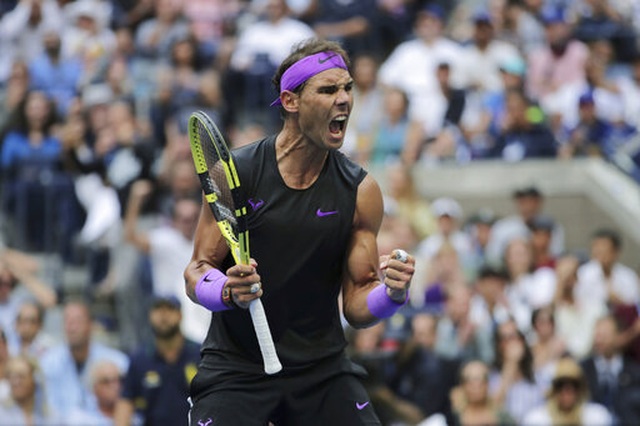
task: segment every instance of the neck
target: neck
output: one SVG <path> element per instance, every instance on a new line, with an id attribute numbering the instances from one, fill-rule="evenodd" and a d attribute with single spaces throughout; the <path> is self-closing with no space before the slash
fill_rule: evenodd
<path id="1" fill-rule="evenodd" d="M 160 353 L 163 358 L 169 362 L 174 362 L 178 357 L 184 345 L 184 337 L 180 332 L 175 335 L 167 338 L 156 338 L 155 342 L 157 351 Z"/>
<path id="2" fill-rule="evenodd" d="M 80 345 L 74 347 L 70 347 L 71 354 L 73 358 L 76 363 L 82 363 L 86 361 L 88 357 L 89 349 L 89 345 L 87 342 L 86 344 Z"/>
<path id="3" fill-rule="evenodd" d="M 105 417 L 110 418 L 114 418 L 116 402 L 111 400 L 109 401 L 98 401 L 99 409 L 100 411 Z"/>
<path id="4" fill-rule="evenodd" d="M 30 418 L 34 410 L 35 404 L 35 400 L 34 396 L 30 396 L 23 399 L 16 401 L 16 403 L 26 415 L 24 416 Z"/>
<path id="5" fill-rule="evenodd" d="M 318 177 L 324 166 L 328 153 L 313 145 L 302 136 L 297 136 L 292 138 L 288 137 L 291 133 L 285 130 L 277 136 L 275 147 L 278 168 L 286 184 L 290 187 L 296 189 L 305 189 L 312 185 Z"/>

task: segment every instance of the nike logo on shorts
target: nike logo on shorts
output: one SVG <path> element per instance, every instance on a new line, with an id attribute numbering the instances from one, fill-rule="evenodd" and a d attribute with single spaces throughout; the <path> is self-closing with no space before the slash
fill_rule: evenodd
<path id="1" fill-rule="evenodd" d="M 365 403 L 360 403 L 356 401 L 355 405 L 358 410 L 362 410 L 367 406 L 369 405 L 369 401 L 363 402 Z"/>

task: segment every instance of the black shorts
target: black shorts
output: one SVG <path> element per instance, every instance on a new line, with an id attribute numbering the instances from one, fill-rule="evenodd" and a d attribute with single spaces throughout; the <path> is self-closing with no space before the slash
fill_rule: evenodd
<path id="1" fill-rule="evenodd" d="M 335 370 L 330 373 L 321 365 L 294 375 L 278 375 L 272 376 L 248 374 L 211 369 L 201 366 L 191 385 L 191 395 L 190 426 L 266 426 L 270 422 L 277 426 L 336 426 L 381 425 L 379 421 L 368 395 L 359 377 L 350 372 Z"/>

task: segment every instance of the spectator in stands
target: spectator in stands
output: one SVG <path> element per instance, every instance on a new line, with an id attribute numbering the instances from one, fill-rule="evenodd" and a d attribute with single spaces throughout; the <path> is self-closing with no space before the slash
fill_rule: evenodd
<path id="1" fill-rule="evenodd" d="M 102 426 L 113 425 L 116 404 L 119 398 L 122 387 L 122 376 L 117 364 L 107 360 L 99 361 L 93 367 L 90 378 L 90 385 L 97 404 L 91 410 L 85 409 L 74 409 L 68 416 L 65 424 L 68 426 Z M 132 426 L 137 425 L 136 418 L 131 423 Z"/>
<path id="2" fill-rule="evenodd" d="M 507 118 L 506 94 L 512 90 L 523 91 L 526 74 L 526 63 L 519 57 L 514 57 L 499 63 L 499 69 L 502 83 L 499 89 L 487 92 L 477 105 L 472 101 L 468 113 L 463 122 L 461 127 L 471 151 L 472 158 L 484 158 L 488 156 L 491 148 L 505 126 Z"/>
<path id="3" fill-rule="evenodd" d="M 180 331 L 181 315 L 181 303 L 175 296 L 155 298 L 148 317 L 155 339 L 153 345 L 144 345 L 131 357 L 131 363 L 123 383 L 123 390 L 116 407 L 115 425 L 130 425 L 135 413 L 142 415 L 144 424 L 163 425 L 177 425 L 186 421 L 189 409 L 188 399 L 191 382 L 197 371 L 197 365 L 200 359 L 200 345 L 186 338 Z"/>
<path id="4" fill-rule="evenodd" d="M 375 50 L 377 38 L 372 31 L 375 20 L 375 14 L 377 9 L 375 0 L 311 0 L 308 9 L 309 13 L 304 18 L 310 21 L 311 26 L 318 37 L 336 41 L 342 44 L 351 56 L 356 56 L 364 51 Z"/>
<path id="5" fill-rule="evenodd" d="M 11 249 L 1 249 L 0 254 L 0 328 L 4 330 L 8 340 L 12 345 L 19 340 L 14 326 L 22 304 L 30 299 L 34 299 L 45 308 L 50 308 L 56 305 L 57 299 L 57 294 L 50 284 L 40 279 L 41 266 L 38 261 L 22 252 Z"/>
<path id="6" fill-rule="evenodd" d="M 45 315 L 45 309 L 37 303 L 32 301 L 27 301 L 20 306 L 15 322 L 16 335 L 18 339 L 14 344 L 10 346 L 10 351 L 12 355 L 24 354 L 36 359 L 41 359 L 45 352 L 57 343 L 53 337 L 43 330 Z"/>
<path id="7" fill-rule="evenodd" d="M 173 212 L 170 224 L 157 226 L 146 232 L 137 224 L 144 203 L 150 196 L 154 188 L 150 181 L 140 180 L 133 184 L 130 193 L 124 224 L 125 239 L 132 244 L 142 253 L 149 256 L 151 270 L 152 290 L 153 295 L 173 296 L 181 300 L 184 307 L 181 315 L 183 332 L 189 338 L 199 342 L 203 341 L 207 331 L 210 314 L 206 309 L 189 301 L 184 290 L 183 270 L 189 259 L 195 230 L 200 209 L 200 203 L 194 199 L 186 198 L 174 200 Z"/>
<path id="8" fill-rule="evenodd" d="M 399 397 L 419 408 L 422 418 L 427 418 L 437 413 L 444 415 L 447 420 L 452 421 L 452 411 L 449 393 L 456 383 L 459 360 L 449 360 L 435 352 L 437 336 L 438 320 L 434 315 L 423 312 L 417 312 L 411 319 L 411 338 L 401 349 L 397 357 L 397 366 L 395 374 L 389 379 L 390 386 Z"/>
<path id="9" fill-rule="evenodd" d="M 409 102 L 408 95 L 399 89 L 389 87 L 384 90 L 381 108 L 382 112 L 375 122 L 371 123 L 371 127 L 376 127 L 370 136 L 369 145 L 366 145 L 367 142 L 363 141 L 362 149 L 358 149 L 359 153 L 372 164 L 387 164 L 398 161 L 405 156 L 406 150 L 406 143 L 410 136 L 410 132 L 415 131 L 415 124 L 410 121 L 408 116 Z M 363 139 L 367 137 L 361 134 Z"/>
<path id="10" fill-rule="evenodd" d="M 521 423 L 526 426 L 548 426 L 565 424 L 591 426 L 610 426 L 614 424 L 610 415 L 602 405 L 588 402 L 588 391 L 583 374 L 578 364 L 571 357 L 565 357 L 558 362 L 551 387 L 548 391 L 546 404 L 530 408 Z"/>
<path id="11" fill-rule="evenodd" d="M 531 52 L 528 56 L 528 67 L 527 92 L 533 99 L 542 101 L 543 98 L 557 91 L 564 86 L 585 80 L 585 64 L 589 55 L 587 46 L 579 40 L 573 39 L 571 34 L 572 28 L 565 15 L 565 11 L 559 8 L 550 8 L 544 12 L 542 17 L 545 27 L 546 45 Z"/>
<path id="12" fill-rule="evenodd" d="M 578 16 L 574 31 L 574 34 L 576 38 L 586 43 L 590 43 L 596 40 L 604 39 L 610 41 L 614 49 L 617 60 L 621 62 L 625 62 L 631 59 L 638 53 L 637 40 L 637 35 L 631 25 L 630 15 L 625 16 L 622 11 L 622 7 L 616 2 L 608 0 L 588 0 L 582 8 L 578 8 Z"/>
<path id="13" fill-rule="evenodd" d="M 542 386 L 546 386 L 550 384 L 553 377 L 554 370 L 556 363 L 559 359 L 567 354 L 565 342 L 556 332 L 554 312 L 553 307 L 549 305 L 541 308 L 534 309 L 532 314 L 531 321 L 533 334 L 530 345 L 533 357 L 533 362 L 534 372 L 536 379 Z"/>
<path id="14" fill-rule="evenodd" d="M 44 51 L 29 62 L 29 72 L 31 80 L 31 89 L 45 92 L 51 98 L 55 100 L 55 111 L 61 115 L 66 115 L 73 100 L 78 95 L 78 86 L 84 72 L 84 67 L 81 61 L 76 57 L 68 58 L 62 54 L 62 36 L 56 29 L 48 29 L 43 36 Z"/>
<path id="15" fill-rule="evenodd" d="M 47 221 L 44 213 L 43 202 L 53 202 L 50 198 L 44 198 L 47 194 L 42 183 L 42 176 L 50 176 L 55 171 L 59 170 L 59 163 L 61 156 L 61 145 L 53 130 L 56 119 L 54 105 L 44 93 L 39 91 L 32 91 L 27 94 L 14 113 L 11 128 L 5 136 L 0 157 L 4 184 L 4 209 L 11 219 L 29 222 L 29 226 L 16 221 L 18 228 L 25 232 L 22 236 L 28 243 L 31 249 L 42 250 L 44 245 L 44 223 L 52 224 L 51 220 Z M 33 208 L 36 200 L 40 208 Z M 50 234 L 53 229 L 46 229 Z M 56 208 L 50 204 L 50 208 Z"/>
<path id="16" fill-rule="evenodd" d="M 622 238 L 617 230 L 601 228 L 594 232 L 591 238 L 591 260 L 578 269 L 578 285 L 576 289 L 576 296 L 579 300 L 591 303 L 605 303 L 611 306 L 619 304 L 629 304 L 634 305 L 640 301 L 640 283 L 637 273 L 627 266 L 620 263 L 619 259 L 622 248 Z"/>
<path id="17" fill-rule="evenodd" d="M 496 349 L 496 360 L 489 381 L 490 392 L 496 403 L 503 406 L 507 413 L 518 423 L 522 422 L 523 418 L 531 408 L 542 404 L 545 390 L 536 382 L 533 367 L 533 357 L 524 335 L 519 331 L 516 323 L 512 320 L 507 320 L 497 327 L 495 339 Z"/>
<path id="18" fill-rule="evenodd" d="M 454 424 L 462 426 L 483 425 L 487 425 L 506 426 L 515 424 L 512 418 L 498 405 L 493 402 L 489 393 L 489 366 L 480 360 L 471 360 L 462 366 L 460 373 L 460 384 L 452 393 L 452 398 L 454 401 Z"/>
<path id="19" fill-rule="evenodd" d="M 424 284 L 423 296 L 424 300 L 424 308 L 432 312 L 441 313 L 444 309 L 447 293 L 459 285 L 466 285 L 466 279 L 459 259 L 459 255 L 452 244 L 446 240 L 426 266 L 425 277 L 420 279 Z"/>
<path id="20" fill-rule="evenodd" d="M 511 312 L 518 324 L 520 330 L 527 334 L 531 328 L 531 316 L 534 309 L 549 305 L 553 300 L 555 292 L 555 274 L 553 269 L 545 267 L 534 270 L 533 255 L 530 240 L 517 238 L 510 241 L 506 248 L 504 257 L 505 269 L 509 278 L 509 283 L 507 287 L 507 296 Z"/>
<path id="21" fill-rule="evenodd" d="M 41 371 L 36 360 L 30 358 L 24 355 L 19 355 L 8 360 L 6 372 L 10 387 L 10 394 L 8 398 L 0 402 L 0 425 L 56 425 L 64 418 L 57 415 L 57 408 L 48 403 L 45 397 L 47 387 L 42 381 Z M 58 392 L 66 392 L 65 388 L 58 387 Z M 57 388 L 50 388 L 50 391 Z"/>
<path id="22" fill-rule="evenodd" d="M 465 225 L 465 232 L 469 235 L 472 242 L 473 254 L 472 256 L 475 258 L 477 269 L 486 264 L 487 262 L 486 249 L 490 239 L 493 225 L 497 221 L 497 216 L 493 210 L 486 208 L 480 208 L 477 212 L 470 216 Z"/>
<path id="23" fill-rule="evenodd" d="M 7 374 L 7 364 L 10 358 L 8 348 L 8 344 L 6 336 L 4 330 L 0 326 L 0 402 L 8 398 L 10 394 L 10 388 L 8 379 Z"/>
<path id="24" fill-rule="evenodd" d="M 23 61 L 15 60 L 12 65 L 9 76 L 5 85 L 0 85 L 0 149 L 1 149 L 7 129 L 11 126 L 10 118 L 23 100 L 28 92 L 30 81 L 29 72 L 27 64 Z"/>
<path id="25" fill-rule="evenodd" d="M 637 54 L 630 64 L 631 68 L 629 75 L 625 75 L 619 78 L 617 82 L 618 89 L 622 97 L 624 104 L 624 117 L 626 122 L 633 127 L 640 130 L 640 54 Z"/>
<path id="26" fill-rule="evenodd" d="M 423 240 L 436 231 L 436 219 L 429 203 L 418 191 L 412 169 L 399 162 L 388 164 L 385 168 L 385 173 L 387 185 L 386 190 L 386 194 L 388 198 L 386 202 L 389 207 L 393 206 L 399 216 L 403 217 L 410 223 L 420 241 Z"/>
<path id="27" fill-rule="evenodd" d="M 135 43 L 138 54 L 150 61 L 152 65 L 157 65 L 168 60 L 171 56 L 171 48 L 176 41 L 185 37 L 189 33 L 188 23 L 183 15 L 183 2 L 174 0 L 157 0 L 153 2 L 153 18 L 143 21 L 137 29 L 135 35 Z"/>
<path id="28" fill-rule="evenodd" d="M 491 329 L 478 327 L 473 321 L 470 307 L 471 291 L 466 285 L 457 285 L 447 290 L 445 297 L 445 308 L 443 316 L 438 320 L 437 335 L 435 347 L 436 353 L 448 359 L 462 361 L 467 361 L 473 359 L 491 359 L 493 351 Z"/>
<path id="29" fill-rule="evenodd" d="M 536 0 L 507 0 L 504 5 L 504 26 L 501 36 L 515 43 L 519 51 L 528 57 L 532 52 L 545 45 L 545 30 L 540 18 L 540 11 L 543 2 Z"/>
<path id="30" fill-rule="evenodd" d="M 230 59 L 230 71 L 236 73 L 242 88 L 242 108 L 238 113 L 242 112 L 271 129 L 280 122 L 277 113 L 269 113 L 269 117 L 259 118 L 263 113 L 272 111 L 263 107 L 270 103 L 275 94 L 271 86 L 271 78 L 277 67 L 286 57 L 290 53 L 292 46 L 304 40 L 314 36 L 314 31 L 305 23 L 293 17 L 285 0 L 266 0 L 264 6 L 264 13 L 259 19 L 243 28 L 238 35 L 238 39 Z M 238 91 L 235 87 L 233 97 L 238 97 Z"/>
<path id="31" fill-rule="evenodd" d="M 555 227 L 555 221 L 550 216 L 544 215 L 540 215 L 534 219 L 530 225 L 531 235 L 530 239 L 532 250 L 534 269 L 537 270 L 541 268 L 555 268 L 556 257 L 551 250 L 551 246 L 553 235 L 553 231 Z"/>
<path id="32" fill-rule="evenodd" d="M 490 262 L 497 265 L 502 264 L 505 248 L 510 240 L 517 237 L 528 239 L 530 234 L 530 225 L 537 216 L 543 213 L 544 203 L 544 195 L 536 186 L 527 186 L 514 190 L 512 198 L 516 213 L 505 217 L 497 221 L 492 228 L 490 240 L 487 246 L 487 257 Z M 552 233 L 551 254 L 558 255 L 564 251 L 564 229 L 562 225 L 556 222 Z"/>
<path id="33" fill-rule="evenodd" d="M 489 364 L 493 364 L 495 359 L 495 342 L 493 342 L 498 325 L 512 317 L 505 290 L 508 280 L 506 273 L 502 270 L 488 265 L 483 265 L 479 270 L 476 277 L 473 288 L 473 294 L 470 303 L 470 316 L 475 328 L 483 333 L 488 333 L 491 341 L 491 349 L 482 360 Z"/>
<path id="34" fill-rule="evenodd" d="M 65 303 L 63 314 L 64 333 L 66 342 L 52 348 L 44 354 L 40 362 L 45 379 L 46 387 L 50 390 L 46 395 L 49 405 L 54 408 L 63 418 L 75 409 L 94 409 L 96 402 L 93 394 L 89 386 L 90 380 L 90 375 L 94 365 L 101 360 L 110 360 L 117 365 L 121 374 L 125 372 L 129 364 L 129 358 L 123 353 L 96 340 L 92 334 L 93 324 L 89 305 L 79 300 L 72 300 Z"/>
<path id="35" fill-rule="evenodd" d="M 43 52 L 43 37 L 47 31 L 59 29 L 63 26 L 63 16 L 57 0 L 20 0 L 17 5 L 5 14 L 0 13 L 0 85 L 6 82 L 13 64 L 17 61 L 30 62 Z"/>
<path id="36" fill-rule="evenodd" d="M 188 115 L 193 111 L 198 100 L 202 70 L 202 66 L 197 49 L 197 43 L 191 35 L 175 39 L 170 49 L 169 63 L 158 66 L 155 88 L 155 94 L 151 100 L 151 120 L 156 144 L 163 146 L 167 145 L 166 123 L 172 119 L 188 121 Z"/>
<path id="37" fill-rule="evenodd" d="M 548 124 L 541 109 L 527 98 L 524 93 L 518 90 L 511 90 L 506 93 L 505 101 L 506 113 L 502 128 L 493 146 L 488 153 L 490 157 L 500 158 L 509 162 L 515 162 L 535 158 L 555 158 L 557 151 L 557 141 Z"/>
<path id="38" fill-rule="evenodd" d="M 462 208 L 456 200 L 448 197 L 439 197 L 431 203 L 431 211 L 437 222 L 437 230 L 426 238 L 420 242 L 417 250 L 420 257 L 426 261 L 430 261 L 445 242 L 452 244 L 458 254 L 460 261 L 464 266 L 471 253 L 471 242 L 468 235 L 463 232 L 460 228 L 463 212 Z"/>
<path id="39" fill-rule="evenodd" d="M 591 356 L 581 362 L 582 367 L 588 387 L 590 400 L 606 407 L 613 416 L 616 424 L 637 424 L 640 420 L 640 365 L 635 361 L 624 356 L 618 344 L 620 329 L 615 317 L 608 315 L 599 319 L 595 324 L 593 346 Z"/>
<path id="40" fill-rule="evenodd" d="M 408 95 L 410 103 L 409 118 L 422 124 L 423 134 L 427 139 L 437 136 L 442 129 L 447 103 L 442 93 L 436 75 L 438 65 L 445 62 L 449 64 L 451 72 L 451 87 L 462 88 L 463 82 L 459 66 L 462 55 L 460 46 L 443 35 L 444 19 L 443 9 L 439 5 L 428 4 L 417 13 L 414 28 L 415 37 L 399 44 L 381 66 L 379 73 L 379 80 L 381 84 L 402 89 Z"/>
<path id="41" fill-rule="evenodd" d="M 565 342 L 567 350 L 572 357 L 579 360 L 587 356 L 590 350 L 593 337 L 593 329 L 597 319 L 607 313 L 607 307 L 603 300 L 578 299 L 576 291 L 578 284 L 578 270 L 580 266 L 580 261 L 578 257 L 572 254 L 567 254 L 558 258 L 556 269 L 556 290 L 554 298 L 554 309 L 557 335 Z"/>
<path id="42" fill-rule="evenodd" d="M 472 19 L 474 26 L 472 41 L 463 48 L 461 68 L 468 89 L 483 94 L 503 90 L 503 84 L 499 69 L 501 65 L 511 60 L 520 58 L 520 54 L 515 46 L 508 42 L 495 38 L 493 18 L 488 10 L 480 9 L 473 14 Z"/>
<path id="43" fill-rule="evenodd" d="M 371 152 L 376 144 L 379 133 L 385 131 L 379 128 L 384 127 L 392 133 L 387 136 L 395 136 L 393 146 L 399 146 L 397 138 L 404 137 L 403 129 L 407 105 L 402 112 L 402 106 L 396 102 L 388 103 L 386 91 L 381 88 L 377 78 L 379 67 L 379 60 L 377 56 L 371 53 L 362 53 L 352 59 L 354 84 L 353 91 L 354 104 L 351 112 L 343 149 L 358 163 L 365 163 L 371 160 Z"/>

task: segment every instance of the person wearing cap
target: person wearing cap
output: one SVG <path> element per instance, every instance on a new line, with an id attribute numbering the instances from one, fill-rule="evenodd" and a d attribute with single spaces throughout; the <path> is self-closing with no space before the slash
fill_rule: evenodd
<path id="1" fill-rule="evenodd" d="M 534 185 L 527 185 L 515 189 L 512 194 L 512 198 L 516 212 L 500 219 L 494 224 L 486 252 L 488 261 L 497 265 L 502 264 L 504 251 L 509 241 L 515 238 L 524 238 L 529 239 L 531 232 L 530 226 L 534 219 L 543 213 L 544 203 L 545 200 L 544 195 L 539 188 Z M 551 254 L 556 256 L 562 253 L 565 245 L 564 228 L 560 223 L 556 222 L 552 232 L 551 249 Z"/>
<path id="2" fill-rule="evenodd" d="M 431 202 L 431 210 L 433 215 L 436 219 L 437 229 L 433 234 L 429 236 L 419 243 L 417 250 L 418 256 L 425 260 L 429 260 L 433 258 L 445 241 L 451 243 L 462 260 L 466 259 L 471 253 L 471 241 L 468 235 L 459 229 L 463 218 L 463 211 L 461 206 L 455 199 L 448 197 L 440 197 Z"/>
<path id="3" fill-rule="evenodd" d="M 467 87 L 476 90 L 481 94 L 504 89 L 500 71 L 500 65 L 513 58 L 520 58 L 520 54 L 514 45 L 506 41 L 496 39 L 493 18 L 487 10 L 482 9 L 475 12 L 472 17 L 473 25 L 473 36 L 470 42 L 463 48 L 461 66 L 465 79 Z"/>
<path id="4" fill-rule="evenodd" d="M 543 21 L 545 26 L 546 44 L 530 53 L 528 60 L 527 93 L 533 98 L 539 100 L 557 91 L 562 87 L 585 81 L 585 66 L 589 53 L 588 47 L 582 42 L 571 37 L 572 26 L 568 19 L 564 10 L 553 7 L 543 12 Z"/>
<path id="5" fill-rule="evenodd" d="M 547 399 L 544 405 L 534 408 L 527 413 L 521 424 L 525 426 L 579 425 L 586 426 L 610 426 L 614 424 L 611 416 L 605 407 L 597 403 L 589 402 L 588 391 L 583 372 L 577 362 L 568 356 L 557 362 L 551 386 L 547 393 Z"/>
<path id="6" fill-rule="evenodd" d="M 458 89 L 464 87 L 464 81 L 460 66 L 462 55 L 462 49 L 458 44 L 444 36 L 445 14 L 443 8 L 436 4 L 428 4 L 417 13 L 413 28 L 415 37 L 399 44 L 382 64 L 379 71 L 379 81 L 384 86 L 400 88 L 409 96 L 409 117 L 422 125 L 424 139 L 434 138 L 440 133 L 444 126 L 444 119 L 447 109 L 448 101 L 442 93 L 436 73 L 439 65 L 446 62 L 450 68 L 450 85 Z"/>
<path id="7" fill-rule="evenodd" d="M 200 345 L 186 338 L 181 331 L 180 325 L 182 317 L 180 300 L 174 295 L 161 295 L 155 297 L 150 308 L 148 319 L 154 335 L 153 345 L 145 345 L 132 355 L 130 365 L 122 383 L 123 389 L 115 408 L 114 423 L 117 426 L 131 425 L 133 420 L 140 417 L 143 424 L 164 426 L 185 424 L 190 406 L 187 401 L 191 382 L 196 373 L 200 355 Z"/>
<path id="8" fill-rule="evenodd" d="M 204 202 L 197 228 L 192 258 L 185 271 L 186 289 L 191 299 L 213 312 L 208 335 L 202 347 L 202 360 L 191 388 L 191 425 L 205 424 L 226 425 L 273 423 L 277 424 L 336 425 L 380 424 L 368 395 L 358 377 L 362 370 L 349 361 L 345 352 L 346 342 L 340 315 L 354 328 L 364 328 L 389 317 L 407 302 L 415 261 L 413 257 L 398 249 L 378 255 L 377 238 L 384 210 L 381 189 L 373 177 L 339 151 L 343 144 L 352 107 L 354 82 L 349 70 L 349 57 L 339 43 L 318 39 L 310 39 L 298 45 L 280 65 L 272 80 L 279 96 L 270 104 L 280 109 L 283 125 L 279 132 L 234 150 L 238 175 L 249 201 L 247 217 L 253 260 L 247 265 L 236 265 L 208 206 Z M 261 298 L 282 367 L 281 373 L 266 375 L 248 308 L 256 298 Z"/>

